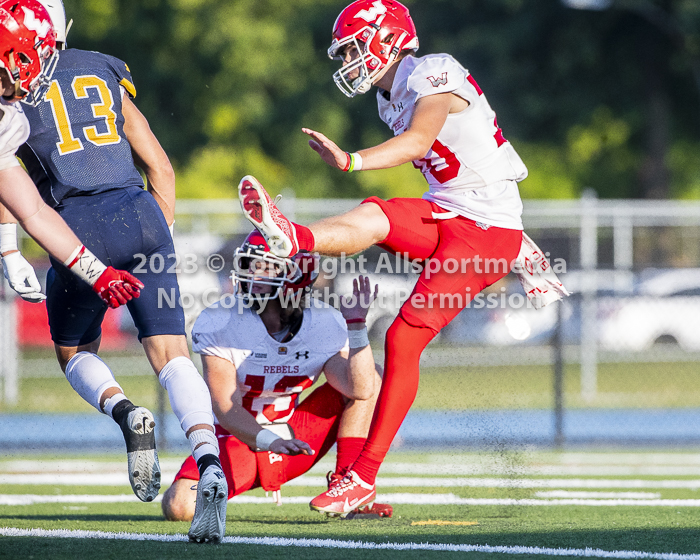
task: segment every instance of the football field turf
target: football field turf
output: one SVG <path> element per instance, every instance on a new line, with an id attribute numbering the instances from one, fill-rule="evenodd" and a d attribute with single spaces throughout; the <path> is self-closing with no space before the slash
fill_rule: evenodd
<path id="1" fill-rule="evenodd" d="M 594 558 L 635 558 L 700 559 L 700 454 L 690 450 L 679 452 L 552 452 L 503 450 L 480 453 L 391 453 L 378 478 L 378 500 L 394 505 L 393 519 L 331 520 L 308 509 L 308 501 L 323 489 L 325 472 L 333 467 L 333 457 L 327 457 L 307 475 L 283 487 L 283 505 L 278 507 L 260 491 L 253 491 L 229 502 L 225 543 L 218 545 L 195 545 L 187 542 L 188 523 L 169 523 L 162 519 L 159 503 L 140 503 L 130 491 L 123 456 L 6 456 L 0 460 L 0 558 L 117 558 L 292 558 L 319 559 L 391 558 L 524 557 L 582 556 Z M 179 457 L 162 457 L 165 489 L 181 462 Z"/>

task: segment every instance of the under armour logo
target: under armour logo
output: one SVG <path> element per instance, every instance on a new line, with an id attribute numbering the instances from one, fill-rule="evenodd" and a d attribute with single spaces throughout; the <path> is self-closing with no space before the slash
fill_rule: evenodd
<path id="1" fill-rule="evenodd" d="M 23 6 L 23 10 L 25 14 L 24 23 L 27 28 L 36 32 L 39 38 L 44 39 L 51 29 L 51 23 L 46 20 L 36 18 L 33 11 Z"/>
<path id="2" fill-rule="evenodd" d="M 297 360 L 301 358 L 302 356 L 306 359 L 309 359 L 309 352 L 308 350 L 304 352 L 296 352 L 295 355 Z"/>
<path id="3" fill-rule="evenodd" d="M 436 78 L 432 76 L 427 77 L 427 78 L 431 83 L 433 87 L 439 87 L 439 86 L 447 84 L 448 79 L 447 76 L 447 72 L 443 72 L 440 78 Z"/>
<path id="4" fill-rule="evenodd" d="M 381 0 L 377 0 L 373 3 L 372 7 L 367 10 L 362 10 L 357 13 L 354 17 L 363 19 L 369 23 L 375 22 L 379 16 L 387 12 L 387 8 L 382 4 Z"/>

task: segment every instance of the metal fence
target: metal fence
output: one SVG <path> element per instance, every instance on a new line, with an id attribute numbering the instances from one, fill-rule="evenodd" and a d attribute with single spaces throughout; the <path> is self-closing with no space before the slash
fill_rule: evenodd
<path id="1" fill-rule="evenodd" d="M 496 306 L 475 306 L 462 312 L 424 353 L 423 365 L 428 372 L 454 368 L 538 368 L 549 373 L 547 407 L 557 413 L 547 417 L 546 439 L 572 439 L 572 423 L 577 411 L 591 409 L 612 411 L 624 409 L 667 411 L 664 421 L 687 441 L 700 441 L 700 432 L 676 429 L 690 421 L 673 414 L 700 409 L 700 399 L 693 373 L 700 360 L 700 202 L 617 200 L 600 200 L 587 194 L 579 200 L 530 200 L 524 202 L 524 228 L 547 254 L 567 270 L 559 276 L 574 295 L 562 303 L 535 310 L 523 305 L 522 290 L 511 275 L 488 290 Z M 192 263 L 188 274 L 179 273 L 189 327 L 203 307 L 231 288 L 227 281 L 233 250 L 250 230 L 236 200 L 178 200 L 175 231 L 176 248 L 183 264 Z M 61 375 L 50 359 L 28 366 L 33 358 L 18 350 L 16 299 L 6 285 L 0 293 L 0 368 L 3 400 L 10 408 L 17 399 L 20 377 L 48 371 Z M 349 210 L 360 201 L 350 200 L 297 199 L 287 191 L 279 205 L 292 220 L 305 223 Z M 416 277 L 401 268 L 389 275 L 385 268 L 376 272 L 381 252 L 375 248 L 366 252 L 370 275 L 386 293 L 406 296 Z M 377 358 L 381 360 L 381 338 L 402 300 L 397 296 L 391 303 L 372 310 L 369 323 Z M 327 294 L 347 292 L 353 272 L 346 270 L 318 287 Z M 150 373 L 138 348 L 130 358 L 129 349 L 117 359 L 140 364 L 130 370 Z M 514 408 L 530 409 L 524 396 L 522 404 L 514 398 Z M 626 432 L 618 432 L 607 439 L 624 441 Z M 571 429 L 565 431 L 564 410 Z"/>

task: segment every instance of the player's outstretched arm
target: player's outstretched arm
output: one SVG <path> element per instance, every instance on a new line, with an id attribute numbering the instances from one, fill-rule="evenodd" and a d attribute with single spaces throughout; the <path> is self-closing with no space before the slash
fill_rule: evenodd
<path id="1" fill-rule="evenodd" d="M 284 440 L 271 432 L 261 427 L 250 413 L 242 407 L 240 392 L 237 388 L 236 366 L 226 359 L 206 354 L 201 354 L 205 381 L 210 389 L 214 414 L 223 428 L 253 449 L 267 450 L 280 454 L 297 455 L 301 454 L 310 455 L 315 454 L 308 444 L 298 439 Z"/>
<path id="2" fill-rule="evenodd" d="M 168 225 L 174 223 L 174 215 L 176 198 L 175 193 L 175 175 L 168 157 L 150 128 L 147 120 L 126 94 L 123 99 L 122 112 L 125 120 L 124 131 L 130 144 L 135 162 L 145 173 L 147 180 L 147 190 L 152 194 L 162 210 Z"/>
<path id="3" fill-rule="evenodd" d="M 347 323 L 349 343 L 349 350 L 342 350 L 328 360 L 324 366 L 324 371 L 329 383 L 344 396 L 352 400 L 369 400 L 375 393 L 375 382 L 376 378 L 374 358 L 369 343 L 365 321 L 371 305 L 378 295 L 378 284 L 372 291 L 371 283 L 368 277 L 361 275 L 353 281 L 353 295 L 341 298 L 340 310 Z"/>
<path id="4" fill-rule="evenodd" d="M 454 105 L 460 104 L 459 98 L 451 93 L 432 95 L 419 99 L 408 127 L 404 132 L 375 147 L 359 150 L 362 161 L 360 169 L 368 170 L 392 168 L 412 161 L 424 158 L 430 150 Z M 350 165 L 349 154 L 340 149 L 335 143 L 319 132 L 306 128 L 302 128 L 303 132 L 310 136 L 309 144 L 329 166 L 348 172 Z M 358 170 L 356 166 L 353 170 Z"/>
<path id="5" fill-rule="evenodd" d="M 15 166 L 0 170 L 0 201 L 19 222 L 27 233 L 35 239 L 40 246 L 56 259 L 63 263 L 74 273 L 89 284 L 98 295 L 111 307 L 115 308 L 138 296 L 143 284 L 129 273 L 106 266 L 85 247 L 59 215 L 44 203 L 31 180 L 21 167 Z"/>

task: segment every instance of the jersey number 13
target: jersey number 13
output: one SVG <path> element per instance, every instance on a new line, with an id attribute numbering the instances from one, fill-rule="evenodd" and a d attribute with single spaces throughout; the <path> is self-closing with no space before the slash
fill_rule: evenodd
<path id="1" fill-rule="evenodd" d="M 111 91 L 104 80 L 94 75 L 76 76 L 71 85 L 71 92 L 76 100 L 88 99 L 90 88 L 96 90 L 99 100 L 91 104 L 93 116 L 97 119 L 103 119 L 108 132 L 98 132 L 96 125 L 83 127 L 82 132 L 86 140 L 97 146 L 119 143 L 121 139 L 118 133 L 116 123 L 117 114 L 113 110 L 114 103 Z M 54 79 L 44 98 L 50 103 L 60 142 L 56 144 L 60 155 L 66 155 L 84 149 L 81 139 L 73 136 L 70 117 L 67 110 L 64 94 L 58 82 Z"/>

